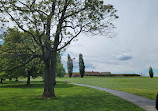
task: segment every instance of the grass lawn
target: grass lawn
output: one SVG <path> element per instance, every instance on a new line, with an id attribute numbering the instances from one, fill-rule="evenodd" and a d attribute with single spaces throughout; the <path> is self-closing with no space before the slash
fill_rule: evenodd
<path id="1" fill-rule="evenodd" d="M 100 91 L 95 89 L 67 84 L 62 83 L 64 82 L 57 82 L 56 89 L 55 87 L 56 96 L 58 96 L 54 99 L 42 99 L 40 95 L 42 94 L 43 90 L 43 83 L 38 81 L 33 81 L 30 86 L 26 86 L 24 82 L 5 82 L 4 84 L 0 84 L 0 111 L 144 111 L 144 110 L 120 98 L 112 95 L 108 93 Z M 78 79 L 75 80 L 79 80 L 79 77 Z"/>
<path id="2" fill-rule="evenodd" d="M 107 88 L 119 90 L 131 93 L 142 96 L 155 100 L 156 96 L 156 95 L 158 92 L 158 78 L 141 77 L 85 77 L 83 78 L 77 77 L 73 78 L 58 78 L 57 80 L 63 81 L 67 80 L 66 81 L 74 83 L 86 84 L 91 85 Z"/>

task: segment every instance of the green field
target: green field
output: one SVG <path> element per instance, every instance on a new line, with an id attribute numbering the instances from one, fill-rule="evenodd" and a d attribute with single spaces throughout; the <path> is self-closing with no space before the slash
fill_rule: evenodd
<path id="1" fill-rule="evenodd" d="M 85 77 L 83 78 L 77 77 L 73 78 L 59 78 L 56 80 L 63 81 L 67 81 L 73 83 L 77 83 L 91 85 L 107 88 L 119 90 L 131 93 L 142 96 L 155 100 L 156 96 L 156 95 L 158 92 L 158 78 L 140 77 Z"/>
<path id="2" fill-rule="evenodd" d="M 117 97 L 105 92 L 90 88 L 72 85 L 70 84 L 66 84 L 62 82 L 58 81 L 55 90 L 57 98 L 53 99 L 45 99 L 41 98 L 42 93 L 43 89 L 43 82 L 36 81 L 32 82 L 30 86 L 26 86 L 25 84 L 27 83 L 23 82 L 12 82 L 6 81 L 8 82 L 4 82 L 4 84 L 0 84 L 0 111 L 119 111 L 145 111 L 140 108 L 118 97 Z"/>

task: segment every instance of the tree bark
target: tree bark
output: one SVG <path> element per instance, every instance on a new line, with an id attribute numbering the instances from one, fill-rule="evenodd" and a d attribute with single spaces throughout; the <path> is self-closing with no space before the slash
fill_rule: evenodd
<path id="1" fill-rule="evenodd" d="M 53 52 L 49 52 L 50 56 L 49 54 L 50 58 L 46 58 L 45 63 L 45 73 L 44 84 L 44 88 L 43 97 L 50 98 L 56 97 L 55 94 L 54 89 L 56 82 L 55 80 L 56 76 L 56 53 L 58 52 L 54 51 Z"/>
<path id="2" fill-rule="evenodd" d="M 52 15 L 51 13 L 49 17 L 48 15 L 47 23 L 46 34 L 46 41 L 45 43 L 46 47 L 45 51 L 46 49 L 44 56 L 45 54 L 44 58 L 45 68 L 45 73 L 44 88 L 43 97 L 49 98 L 50 96 L 51 98 L 55 97 L 54 88 L 56 83 L 55 78 L 56 80 L 56 60 L 57 52 L 57 48 L 59 44 L 59 36 L 61 32 L 62 26 L 63 20 L 64 22 L 64 17 L 66 9 L 68 5 L 66 0 L 63 12 L 62 11 L 61 19 L 59 21 L 59 25 L 58 23 L 57 28 L 55 38 L 53 45 L 53 49 L 51 46 L 50 39 L 51 21 Z M 53 5 L 54 6 L 52 11 L 54 14 L 55 6 L 55 1 Z"/>
<path id="3" fill-rule="evenodd" d="M 45 71 L 44 86 L 44 88 L 43 97 L 50 98 L 55 97 L 53 79 L 53 73 L 54 75 L 53 70 L 54 70 L 52 66 L 51 68 L 51 63 L 53 58 L 52 57 L 52 50 L 50 42 L 50 34 L 51 20 L 52 16 L 50 14 L 47 19 L 46 34 L 46 38 L 45 45 L 46 47 L 44 53 L 43 51 L 44 55 L 43 53 L 44 57 Z"/>
<path id="4" fill-rule="evenodd" d="M 30 72 L 28 72 L 27 81 L 27 85 L 30 85 Z"/>

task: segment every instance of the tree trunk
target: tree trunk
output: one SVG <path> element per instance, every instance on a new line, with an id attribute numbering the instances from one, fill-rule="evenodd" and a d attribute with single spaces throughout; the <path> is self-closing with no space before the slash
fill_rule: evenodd
<path id="1" fill-rule="evenodd" d="M 45 73 L 44 84 L 44 88 L 43 97 L 50 98 L 56 97 L 55 96 L 54 89 L 56 82 L 55 80 L 56 76 L 56 56 L 57 52 L 55 51 L 51 52 L 51 51 L 48 53 L 46 53 L 50 55 L 46 58 L 45 59 Z"/>
<path id="2" fill-rule="evenodd" d="M 18 82 L 18 78 L 17 76 L 15 81 Z"/>
<path id="3" fill-rule="evenodd" d="M 30 85 L 30 72 L 28 72 L 27 81 L 27 85 Z"/>
<path id="4" fill-rule="evenodd" d="M 13 78 L 9 78 L 9 81 L 13 80 L 11 79 Z"/>
<path id="5" fill-rule="evenodd" d="M 3 83 L 3 79 L 2 78 L 0 83 L 2 84 Z"/>
<path id="6" fill-rule="evenodd" d="M 54 47 L 53 48 L 51 47 L 50 38 L 51 22 L 52 16 L 54 15 L 56 3 L 55 5 L 56 2 L 53 2 L 52 13 L 49 15 L 48 15 L 46 27 L 46 36 L 45 47 L 46 45 L 45 51 L 43 51 L 44 58 L 45 68 L 45 72 L 44 87 L 43 97 L 50 98 L 51 96 L 51 98 L 55 97 L 54 89 L 56 82 L 55 80 L 56 76 L 56 61 L 57 49 L 56 51 L 59 41 L 59 35 L 61 31 L 57 29 L 56 35 L 58 36 L 55 36 L 54 45 L 53 43 Z"/>

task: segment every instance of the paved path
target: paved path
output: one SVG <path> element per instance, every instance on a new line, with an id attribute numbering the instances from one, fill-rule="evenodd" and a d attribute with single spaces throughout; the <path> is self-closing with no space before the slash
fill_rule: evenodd
<path id="1" fill-rule="evenodd" d="M 139 96 L 125 92 L 121 91 L 113 90 L 111 89 L 98 87 L 89 85 L 79 84 L 73 83 L 71 84 L 77 85 L 84 86 L 96 89 L 103 91 L 105 91 L 120 97 L 130 102 L 131 102 L 136 105 L 142 108 L 147 111 L 156 111 L 155 106 L 155 101 L 144 97 Z"/>

